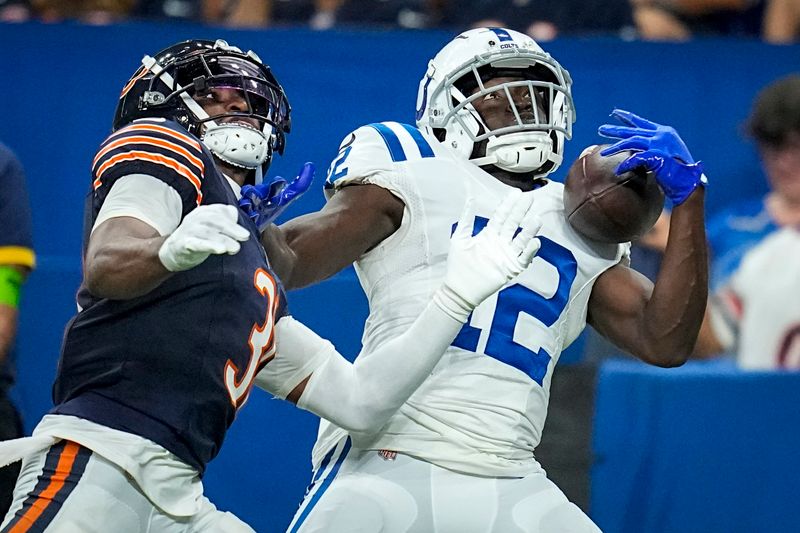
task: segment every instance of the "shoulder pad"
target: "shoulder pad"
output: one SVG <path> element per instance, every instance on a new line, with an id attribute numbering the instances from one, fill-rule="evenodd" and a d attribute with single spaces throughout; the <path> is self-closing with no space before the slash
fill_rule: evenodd
<path id="1" fill-rule="evenodd" d="M 154 118 L 137 120 L 116 131 L 103 142 L 92 163 L 93 187 L 96 191 L 105 183 L 127 173 L 144 172 L 168 181 L 183 182 L 186 187 L 191 187 L 196 193 L 198 206 L 202 198 L 201 186 L 207 166 L 213 166 L 213 162 L 207 157 L 199 140 L 175 122 Z"/>
<path id="2" fill-rule="evenodd" d="M 325 185 L 325 189 L 337 189 L 347 184 L 357 183 L 377 172 L 393 170 L 396 165 L 411 161 L 435 156 L 433 145 L 416 127 L 395 122 L 381 122 L 360 127 L 346 136 L 340 146 L 338 154 L 329 167 Z"/>

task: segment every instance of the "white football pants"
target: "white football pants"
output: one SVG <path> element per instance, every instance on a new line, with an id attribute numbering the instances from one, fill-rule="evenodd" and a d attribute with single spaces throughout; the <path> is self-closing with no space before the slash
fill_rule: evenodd
<path id="1" fill-rule="evenodd" d="M 36 532 L 71 533 L 162 533 L 254 533 L 253 529 L 230 513 L 220 511 L 204 496 L 200 512 L 190 517 L 179 518 L 166 514 L 151 503 L 126 473 L 113 463 L 74 442 L 63 440 L 51 447 L 24 459 L 15 489 L 13 503 L 0 528 L 0 533 Z"/>
<path id="2" fill-rule="evenodd" d="M 392 453 L 351 449 L 349 439 L 343 439 L 328 455 L 314 475 L 312 482 L 288 530 L 292 533 L 407 533 L 596 533 L 601 530 L 541 472 L 522 478 L 489 478 L 457 473 L 411 457 Z"/>

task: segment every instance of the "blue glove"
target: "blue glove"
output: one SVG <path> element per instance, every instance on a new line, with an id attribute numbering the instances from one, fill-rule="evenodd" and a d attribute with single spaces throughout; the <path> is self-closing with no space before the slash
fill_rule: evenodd
<path id="1" fill-rule="evenodd" d="M 263 183 L 256 185 L 245 185 L 240 192 L 242 196 L 239 201 L 239 206 L 255 224 L 260 232 L 274 221 L 289 205 L 294 200 L 308 190 L 313 180 L 316 165 L 308 161 L 303 166 L 297 177 L 290 183 L 281 177 L 277 177 L 269 183 Z"/>
<path id="2" fill-rule="evenodd" d="M 636 151 L 616 168 L 616 173 L 620 175 L 637 167 L 643 167 L 654 173 L 657 181 L 674 206 L 680 205 L 700 185 L 707 186 L 707 178 L 703 173 L 702 162 L 695 162 L 686 146 L 674 128 L 655 123 L 624 110 L 616 109 L 611 114 L 626 126 L 603 125 L 597 130 L 600 135 L 621 140 L 601 151 L 602 157 L 628 150 Z"/>

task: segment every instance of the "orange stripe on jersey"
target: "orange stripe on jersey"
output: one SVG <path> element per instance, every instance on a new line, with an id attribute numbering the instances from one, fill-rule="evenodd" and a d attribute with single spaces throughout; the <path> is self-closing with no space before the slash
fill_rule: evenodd
<path id="1" fill-rule="evenodd" d="M 140 159 L 165 166 L 173 170 L 190 181 L 197 192 L 197 206 L 202 202 L 201 182 L 199 177 L 191 172 L 189 168 L 174 159 L 158 154 L 140 151 L 131 151 L 113 156 L 104 162 L 102 166 L 98 169 L 97 176 L 93 184 L 94 190 L 103 185 L 101 180 L 103 173 L 118 163 Z"/>
<path id="2" fill-rule="evenodd" d="M 142 71 L 134 76 L 126 85 L 122 90 L 119 99 L 123 98 L 129 91 L 137 81 L 150 71 L 146 68 L 141 66 Z"/>
<path id="3" fill-rule="evenodd" d="M 19 520 L 7 533 L 21 533 L 29 531 L 30 528 L 34 526 L 36 521 L 53 501 L 54 496 L 59 492 L 70 474 L 76 457 L 80 449 L 80 445 L 74 442 L 69 441 L 65 446 L 57 463 L 55 474 L 51 477 L 50 482 L 25 513 L 21 516 Z"/>
<path id="4" fill-rule="evenodd" d="M 116 137 L 120 135 L 134 131 L 151 131 L 161 133 L 179 140 L 195 148 L 199 151 L 202 151 L 201 144 L 191 137 L 169 128 L 153 124 L 143 123 L 132 123 L 111 135 L 108 140 Z"/>
<path id="5" fill-rule="evenodd" d="M 117 148 L 130 144 L 147 144 L 160 147 L 173 152 L 184 157 L 192 163 L 199 171 L 201 175 L 204 173 L 204 164 L 201 159 L 195 156 L 187 149 L 179 145 L 166 140 L 147 136 L 130 136 L 115 140 L 104 147 L 96 156 L 92 163 L 92 168 L 94 168 L 98 161 L 109 152 Z"/>

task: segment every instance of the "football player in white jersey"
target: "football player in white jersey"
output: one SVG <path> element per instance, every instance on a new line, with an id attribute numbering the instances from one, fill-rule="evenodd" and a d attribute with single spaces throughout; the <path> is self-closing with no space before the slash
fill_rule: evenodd
<path id="1" fill-rule="evenodd" d="M 314 479 L 289 529 L 293 531 L 433 532 L 598 531 L 597 527 L 549 481 L 534 456 L 546 416 L 550 379 L 559 355 L 589 323 L 622 348 L 653 364 L 668 367 L 682 364 L 692 350 L 708 296 L 704 222 L 704 175 L 675 131 L 619 109 L 613 113 L 624 125 L 602 125 L 600 133 L 620 140 L 606 151 L 635 150 L 617 171 L 644 166 L 653 172 L 675 207 L 662 271 L 655 284 L 628 267 L 628 244 L 603 244 L 583 238 L 568 225 L 563 210 L 563 186 L 545 178 L 559 167 L 574 118 L 570 74 L 528 37 L 510 30 L 483 27 L 460 34 L 432 59 L 420 84 L 415 127 L 391 122 L 369 124 L 347 135 L 329 169 L 325 190 L 330 199 L 323 209 L 269 229 L 261 236 L 276 269 L 289 288 L 303 286 L 329 277 L 353 262 L 371 308 L 363 336 L 364 356 L 403 333 L 425 307 L 444 275 L 451 233 L 465 202 L 473 202 L 476 233 L 508 190 L 532 191 L 535 211 L 541 219 L 540 250 L 528 269 L 475 309 L 430 376 L 379 432 L 348 432 L 323 421 L 313 455 Z"/>

